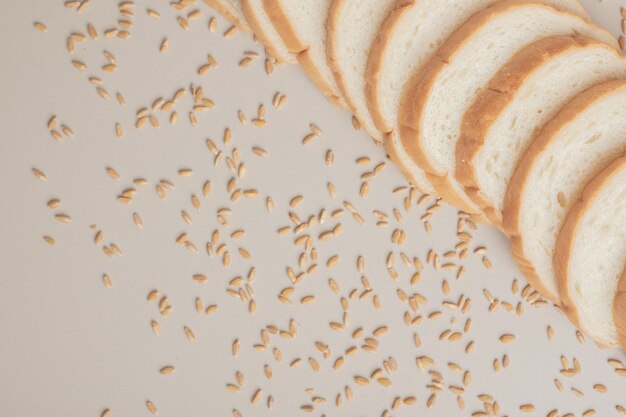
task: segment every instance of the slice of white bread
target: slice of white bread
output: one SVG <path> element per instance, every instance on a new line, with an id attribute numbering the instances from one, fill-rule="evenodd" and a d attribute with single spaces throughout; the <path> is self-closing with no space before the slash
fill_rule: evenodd
<path id="1" fill-rule="evenodd" d="M 626 77 L 626 57 L 606 44 L 575 35 L 566 37 L 551 37 L 542 39 L 520 50 L 508 63 L 504 65 L 479 95 L 465 114 L 461 127 L 461 135 L 456 147 L 456 176 L 468 194 L 485 212 L 493 224 L 502 229 L 502 213 L 506 190 L 519 160 L 542 127 L 571 99 L 591 86 L 607 81 Z M 553 287 L 551 294 L 556 294 Z"/>
<path id="2" fill-rule="evenodd" d="M 602 347 L 615 347 L 618 342 L 618 335 L 613 315 L 614 302 L 619 282 L 626 263 L 626 174 L 626 158 L 619 158 L 611 163 L 586 185 L 582 194 L 571 210 L 560 234 L 556 248 L 554 262 L 563 309 L 578 326 Z"/>
<path id="3" fill-rule="evenodd" d="M 405 87 L 421 67 L 426 63 L 449 36 L 474 14 L 499 0 L 439 0 L 435 2 L 428 0 L 396 0 L 395 5 L 381 26 L 377 37 L 370 50 L 366 72 L 366 103 L 375 126 L 380 131 L 386 133 L 385 145 L 391 158 L 400 168 L 408 179 L 422 191 L 431 194 L 436 193 L 423 171 L 403 149 L 397 130 L 398 112 Z M 547 0 L 546 3 L 557 5 L 588 18 L 584 9 L 577 0 Z"/>
<path id="4" fill-rule="evenodd" d="M 211 7 L 236 26 L 240 30 L 243 32 L 251 32 L 251 29 L 243 15 L 240 2 L 239 0 L 204 0 L 205 4 Z"/>
<path id="5" fill-rule="evenodd" d="M 574 13 L 535 1 L 504 0 L 474 15 L 449 38 L 420 72 L 406 91 L 399 118 L 401 128 L 400 135 L 404 148 L 417 164 L 425 170 L 439 195 L 460 209 L 471 214 L 481 213 L 482 209 L 471 200 L 454 176 L 456 165 L 456 144 L 460 134 L 462 117 L 480 91 L 497 72 L 518 50 L 535 41 L 547 36 L 579 34 L 617 46 L 617 41 L 610 33 Z"/>
<path id="6" fill-rule="evenodd" d="M 364 129 L 376 140 L 380 142 L 383 138 L 382 133 L 376 128 L 367 108 L 365 93 L 365 73 L 369 52 L 383 22 L 396 0 L 333 0 L 327 24 L 327 47 L 328 61 L 339 89 L 351 110 L 357 118 Z"/>
<path id="7" fill-rule="evenodd" d="M 328 64 L 326 50 L 326 40 L 327 36 L 326 25 L 332 0 L 263 0 L 264 7 L 271 21 L 290 52 L 296 55 L 298 61 L 308 75 L 321 92 L 328 98 L 331 103 L 340 107 L 347 107 L 340 94 L 331 70 Z"/>
<path id="8" fill-rule="evenodd" d="M 529 281 L 546 297 L 558 302 L 557 281 L 554 270 L 553 261 L 556 242 L 568 212 L 576 201 L 586 183 L 612 160 L 626 150 L 626 80 L 616 80 L 597 85 L 581 93 L 560 110 L 554 118 L 546 124 L 520 161 L 507 190 L 504 206 L 504 229 L 510 239 L 513 258 Z"/>
<path id="9" fill-rule="evenodd" d="M 619 283 L 613 306 L 613 314 L 619 341 L 622 349 L 626 350 L 626 270 L 625 270 Z"/>
<path id="10" fill-rule="evenodd" d="M 240 0 L 242 13 L 257 38 L 262 42 L 269 53 L 274 58 L 280 63 L 287 63 L 292 64 L 297 62 L 295 56 L 289 52 L 284 42 L 276 30 L 269 18 L 263 5 L 263 0 Z"/>

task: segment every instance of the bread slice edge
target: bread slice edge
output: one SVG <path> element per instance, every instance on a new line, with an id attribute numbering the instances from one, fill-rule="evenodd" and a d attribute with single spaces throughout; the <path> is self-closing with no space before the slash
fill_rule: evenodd
<path id="1" fill-rule="evenodd" d="M 219 13 L 238 28 L 241 31 L 247 33 L 251 32 L 251 29 L 243 15 L 239 13 L 239 11 L 235 10 L 229 2 L 225 0 L 203 0 L 205 4 L 217 11 Z"/>
<path id="2" fill-rule="evenodd" d="M 247 21 L 251 29 L 268 51 L 271 56 L 276 59 L 278 63 L 293 64 L 297 62 L 296 58 L 293 55 L 280 52 L 279 48 L 272 42 L 271 42 L 266 30 L 260 21 L 257 14 L 258 12 L 254 10 L 250 0 L 240 0 L 243 15 Z"/>
<path id="3" fill-rule="evenodd" d="M 285 43 L 289 51 L 295 55 L 298 62 L 318 89 L 334 105 L 341 108 L 345 108 L 345 102 L 340 94 L 323 75 L 317 65 L 311 57 L 309 50 L 310 46 L 298 37 L 297 32 L 282 4 L 283 0 L 263 0 L 263 4 L 270 20 Z"/>
<path id="4" fill-rule="evenodd" d="M 557 279 L 557 285 L 562 304 L 561 308 L 574 323 L 586 333 L 590 335 L 593 334 L 580 325 L 581 324 L 578 311 L 569 293 L 568 278 L 569 280 L 568 267 L 576 236 L 582 220 L 586 211 L 594 201 L 596 196 L 602 192 L 604 186 L 611 181 L 612 177 L 618 174 L 626 168 L 626 157 L 619 156 L 612 162 L 586 185 L 580 197 L 571 210 L 559 235 L 555 249 L 554 262 L 554 267 Z M 614 347 L 599 340 L 593 339 L 600 347 L 605 348 Z"/>

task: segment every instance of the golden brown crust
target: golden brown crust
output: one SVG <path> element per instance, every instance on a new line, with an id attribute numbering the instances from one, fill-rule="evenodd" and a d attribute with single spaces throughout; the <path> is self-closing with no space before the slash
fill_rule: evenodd
<path id="1" fill-rule="evenodd" d="M 429 155 L 423 145 L 420 129 L 426 103 L 438 75 L 471 38 L 472 34 L 493 17 L 519 7 L 525 7 L 530 4 L 540 7 L 551 9 L 555 8 L 536 0 L 503 0 L 475 14 L 451 35 L 440 48 L 437 53 L 413 78 L 406 90 L 400 109 L 400 134 L 403 145 L 407 152 L 418 165 L 434 176 L 445 177 L 446 173 L 440 171 L 432 163 Z M 438 182 L 437 192 L 446 200 L 463 202 L 462 210 L 472 213 L 480 213 L 479 208 L 475 206 L 468 196 L 459 194 L 456 189 L 449 187 L 449 180 Z M 581 18 L 576 14 L 562 10 L 562 13 Z"/>
<path id="2" fill-rule="evenodd" d="M 286 63 L 291 64 L 297 62 L 294 56 L 279 52 L 277 46 L 270 41 L 265 29 L 259 20 L 256 12 L 252 6 L 249 0 L 241 0 L 241 4 L 242 12 L 250 27 L 256 36 L 263 44 L 271 56 L 275 58 L 278 63 Z"/>
<path id="3" fill-rule="evenodd" d="M 204 0 L 205 4 L 214 9 L 224 17 L 232 23 L 241 31 L 246 33 L 251 32 L 251 29 L 248 25 L 243 16 L 239 15 L 226 1 L 222 0 Z"/>
<path id="4" fill-rule="evenodd" d="M 382 64 L 386 50 L 392 36 L 395 32 L 396 27 L 401 20 L 403 15 L 411 9 L 415 4 L 415 0 L 397 0 L 381 26 L 378 34 L 370 50 L 365 74 L 366 86 L 365 90 L 368 109 L 376 127 L 380 131 L 385 133 L 393 131 L 394 127 L 386 123 L 384 116 L 382 114 L 377 92 L 380 79 L 380 73 L 382 69 Z"/>
<path id="5" fill-rule="evenodd" d="M 622 349 L 626 350 L 626 269 L 619 283 L 613 306 L 614 319 L 618 334 L 618 340 Z"/>
<path id="6" fill-rule="evenodd" d="M 613 176 L 626 168 L 626 157 L 620 156 L 606 167 L 586 185 L 580 197 L 572 208 L 561 230 L 555 249 L 554 261 L 553 261 L 562 309 L 577 326 L 581 328 L 577 309 L 570 296 L 568 282 L 568 267 L 572 253 L 575 237 L 577 236 L 580 225 L 586 212 L 594 201 L 597 195 L 602 192 L 607 183 L 611 181 Z M 596 340 L 596 343 L 603 347 L 608 347 L 606 344 Z M 583 331 L 587 330 L 582 328 Z"/>
<path id="7" fill-rule="evenodd" d="M 323 75 L 315 63 L 311 58 L 309 50 L 310 46 L 298 37 L 297 32 L 286 12 L 282 4 L 282 0 L 263 0 L 263 4 L 270 19 L 291 53 L 295 54 L 298 62 L 316 86 L 327 98 L 333 105 L 341 108 L 345 108 L 345 102 L 332 84 Z"/>
<path id="8" fill-rule="evenodd" d="M 503 230 L 503 225 L 502 215 L 488 198 L 482 193 L 478 183 L 475 167 L 475 159 L 482 149 L 490 129 L 504 111 L 516 97 L 516 93 L 531 76 L 547 62 L 556 56 L 573 49 L 585 48 L 591 45 L 605 45 L 599 42 L 575 35 L 576 36 L 558 36 L 541 39 L 527 46 L 515 54 L 499 71 L 475 100 L 464 115 L 461 126 L 461 134 L 456 146 L 456 178 L 465 188 L 467 195 L 478 205 L 483 209 L 494 225 Z M 616 51 L 606 46 L 608 50 Z"/>
<path id="9" fill-rule="evenodd" d="M 545 125 L 540 133 L 535 139 L 519 162 L 514 174 L 511 179 L 505 197 L 503 213 L 503 229 L 511 243 L 511 251 L 514 259 L 528 281 L 546 298 L 558 303 L 560 296 L 550 291 L 542 284 L 542 280 L 533 265 L 528 259 L 524 249 L 524 244 L 520 221 L 521 221 L 521 201 L 532 167 L 554 138 L 561 130 L 565 126 L 573 120 L 587 108 L 607 95 L 626 88 L 626 80 L 620 80 L 603 83 L 590 88 L 577 96 L 562 108 L 552 120 Z"/>

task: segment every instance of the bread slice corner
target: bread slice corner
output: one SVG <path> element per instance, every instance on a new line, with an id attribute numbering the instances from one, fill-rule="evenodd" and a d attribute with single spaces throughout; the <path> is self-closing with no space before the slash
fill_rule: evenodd
<path id="1" fill-rule="evenodd" d="M 397 154 L 397 146 L 391 146 L 392 143 L 400 141 L 396 132 L 392 131 L 385 134 L 383 143 L 384 143 L 386 151 L 391 159 L 404 175 L 407 180 L 421 192 L 425 194 L 436 196 L 436 193 L 434 188 L 428 179 L 424 171 L 417 169 L 411 169 L 409 164 L 404 162 L 401 155 Z"/>
<path id="2" fill-rule="evenodd" d="M 274 27 L 265 10 L 262 0 L 240 0 L 242 13 L 255 35 L 263 44 L 271 56 L 279 63 L 293 64 L 297 62 L 296 58 L 288 50 L 284 42 Z"/>
<path id="3" fill-rule="evenodd" d="M 347 108 L 346 104 L 338 89 L 327 61 L 326 48 L 326 24 L 331 0 L 302 1 L 298 0 L 263 0 L 263 5 L 270 20 L 281 37 L 290 53 L 294 54 L 298 62 L 318 89 L 334 105 L 341 108 Z M 307 21 L 307 25 L 302 24 Z"/>
<path id="4" fill-rule="evenodd" d="M 251 32 L 251 29 L 243 15 L 240 4 L 238 0 L 204 0 L 205 4 L 214 9 L 233 24 L 241 31 L 247 33 Z"/>

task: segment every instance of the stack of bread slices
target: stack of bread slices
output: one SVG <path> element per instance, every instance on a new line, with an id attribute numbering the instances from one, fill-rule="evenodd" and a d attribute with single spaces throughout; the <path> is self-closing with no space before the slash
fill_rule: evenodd
<path id="1" fill-rule="evenodd" d="M 384 144 L 389 155 L 415 187 L 427 194 L 437 195 L 462 211 L 496 226 L 511 239 L 513 256 L 526 278 L 543 296 L 561 306 L 568 316 L 602 347 L 626 346 L 626 59 L 613 35 L 591 22 L 579 0 L 203 0 L 245 31 L 252 31 L 278 63 L 299 63 L 322 93 L 336 106 L 350 110 L 373 139 Z"/>

